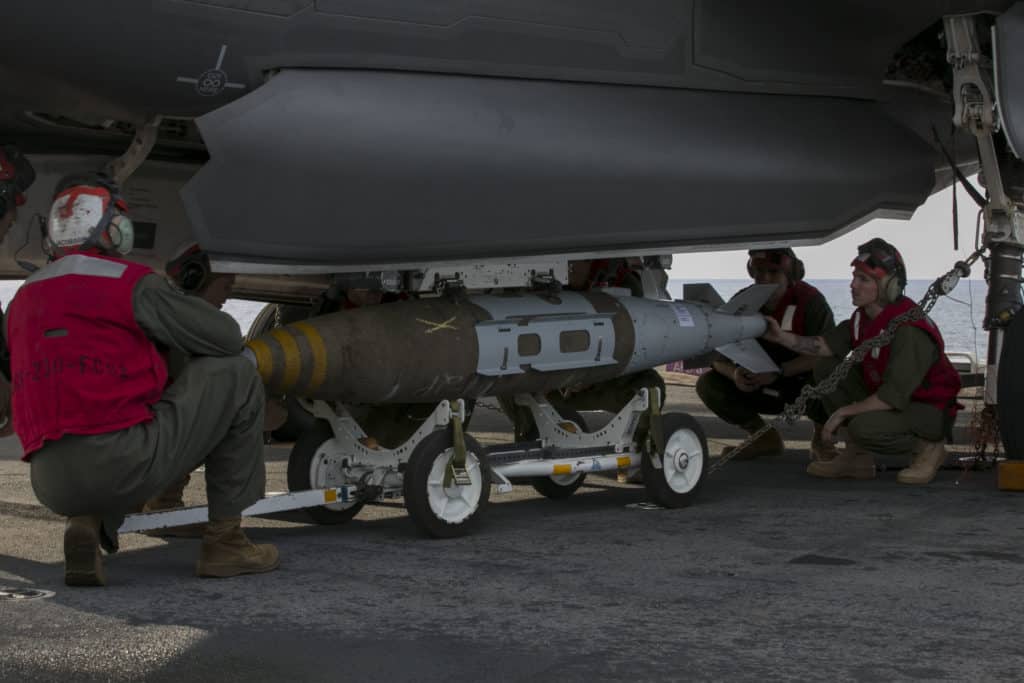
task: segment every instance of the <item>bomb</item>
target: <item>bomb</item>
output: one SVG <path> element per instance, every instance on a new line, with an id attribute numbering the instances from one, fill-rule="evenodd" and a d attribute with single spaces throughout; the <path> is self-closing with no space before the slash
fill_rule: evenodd
<path id="1" fill-rule="evenodd" d="M 258 370 L 269 392 L 350 403 L 429 402 L 447 399 L 543 392 L 597 383 L 719 349 L 756 371 L 771 363 L 756 344 L 738 345 L 765 332 L 765 319 L 757 312 L 774 287 L 756 286 L 745 291 L 723 306 L 703 302 L 656 300 L 597 292 L 526 293 L 470 296 L 458 299 L 426 298 L 342 311 L 279 327 L 247 344 L 256 360 Z"/>

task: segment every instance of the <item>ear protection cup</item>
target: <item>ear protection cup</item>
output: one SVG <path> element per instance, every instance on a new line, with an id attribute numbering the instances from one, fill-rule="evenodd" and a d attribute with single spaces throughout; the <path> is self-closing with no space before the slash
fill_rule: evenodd
<path id="1" fill-rule="evenodd" d="M 181 271 L 177 277 L 177 282 L 182 290 L 189 293 L 201 291 L 205 285 L 208 278 L 208 273 L 202 262 L 191 261 L 183 264 Z"/>
<path id="2" fill-rule="evenodd" d="M 887 276 L 884 280 L 879 283 L 879 293 L 883 304 L 890 304 L 896 301 L 903 293 L 903 288 L 900 284 L 899 277 L 895 273 Z"/>
<path id="3" fill-rule="evenodd" d="M 187 293 L 194 293 L 201 292 L 209 283 L 212 273 L 208 255 L 199 249 L 198 245 L 192 245 L 185 252 L 168 263 L 165 267 L 165 271 L 179 289 Z"/>
<path id="4" fill-rule="evenodd" d="M 791 276 L 794 281 L 802 281 L 805 276 L 805 268 L 802 260 L 794 257 L 793 260 L 792 271 Z"/>
<path id="5" fill-rule="evenodd" d="M 858 247 L 858 257 L 850 264 L 855 266 L 864 260 L 874 270 L 880 269 L 886 273 L 885 277 L 878 279 L 879 295 L 880 302 L 887 305 L 894 302 L 902 295 L 906 287 L 907 277 L 906 267 L 901 255 L 897 249 L 881 238 L 874 238 Z"/>
<path id="6" fill-rule="evenodd" d="M 113 250 L 122 255 L 126 255 L 130 253 L 132 249 L 134 241 L 134 227 L 131 219 L 122 214 L 118 213 L 111 221 L 101 237 L 101 240 L 105 249 Z"/>

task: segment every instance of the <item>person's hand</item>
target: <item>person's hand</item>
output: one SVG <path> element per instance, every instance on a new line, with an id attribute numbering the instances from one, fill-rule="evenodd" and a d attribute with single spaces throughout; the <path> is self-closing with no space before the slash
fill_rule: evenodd
<path id="1" fill-rule="evenodd" d="M 770 316 L 763 316 L 766 322 L 766 329 L 760 338 L 766 341 L 774 343 L 781 343 L 782 333 L 781 327 L 776 319 Z"/>
<path id="2" fill-rule="evenodd" d="M 753 375 L 737 365 L 733 371 L 732 378 L 737 388 L 742 392 L 749 393 L 756 391 L 760 386 L 753 380 Z"/>
<path id="3" fill-rule="evenodd" d="M 842 425 L 847 418 L 844 409 L 840 408 L 831 415 L 824 425 L 821 432 L 821 436 L 824 441 L 834 443 L 836 440 L 836 432 Z"/>
<path id="4" fill-rule="evenodd" d="M 750 379 L 758 388 L 772 384 L 780 377 L 780 373 L 776 372 L 765 372 L 763 373 L 755 373 L 747 375 Z"/>

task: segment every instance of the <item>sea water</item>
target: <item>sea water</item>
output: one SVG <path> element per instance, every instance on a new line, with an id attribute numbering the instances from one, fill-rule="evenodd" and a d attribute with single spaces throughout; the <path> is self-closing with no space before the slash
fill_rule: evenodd
<path id="1" fill-rule="evenodd" d="M 986 284 L 979 280 L 962 280 L 950 297 L 942 297 L 930 314 L 943 334 L 948 350 L 974 353 L 977 358 L 984 359 L 987 339 L 982 325 Z M 849 279 L 824 279 L 808 281 L 823 293 L 833 310 L 837 322 L 848 319 L 853 309 L 850 297 Z M 237 320 L 244 335 L 264 304 L 260 302 L 229 300 L 223 309 Z M 740 279 L 705 280 L 713 285 L 723 299 L 727 300 L 742 288 L 750 284 L 750 280 Z M 21 281 L 0 282 L 0 303 L 5 308 L 20 285 Z M 925 292 L 931 281 L 913 280 L 908 283 L 907 295 L 917 301 Z M 683 284 L 698 281 L 672 280 L 669 287 L 670 293 L 674 298 L 681 298 Z"/>
<path id="2" fill-rule="evenodd" d="M 941 330 L 948 351 L 969 352 L 983 362 L 986 354 L 987 344 L 987 335 L 982 326 L 985 311 L 986 283 L 981 280 L 962 280 L 949 297 L 941 297 L 929 315 Z M 854 309 L 850 293 L 850 279 L 833 279 L 806 280 L 823 294 L 833 311 L 836 323 L 849 319 Z M 727 300 L 739 290 L 752 283 L 749 279 L 703 280 L 713 285 L 723 299 Z M 933 281 L 924 280 L 910 280 L 905 294 L 918 302 Z M 683 285 L 698 282 L 697 280 L 670 280 L 669 291 L 674 298 L 681 298 Z"/>

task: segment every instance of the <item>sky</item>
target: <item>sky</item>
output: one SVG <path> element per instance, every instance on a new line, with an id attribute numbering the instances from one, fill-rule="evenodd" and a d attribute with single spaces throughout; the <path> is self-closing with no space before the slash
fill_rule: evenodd
<path id="1" fill-rule="evenodd" d="M 907 265 L 909 279 L 933 280 L 950 269 L 955 261 L 964 259 L 973 251 L 977 206 L 961 187 L 957 189 L 960 230 L 960 251 L 953 251 L 952 204 L 953 189 L 948 188 L 930 197 L 917 211 L 909 221 L 875 219 L 843 236 L 818 246 L 795 248 L 795 252 L 805 265 L 807 279 L 845 279 L 851 276 L 850 262 L 856 254 L 857 246 L 874 237 L 882 237 L 899 248 Z M 675 255 L 670 275 L 671 279 L 749 279 L 746 271 L 747 249 L 717 252 L 694 252 Z M 983 269 L 979 261 L 972 269 L 971 279 L 983 279 Z M 978 187 L 975 177 L 970 179 Z"/>

